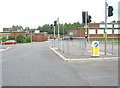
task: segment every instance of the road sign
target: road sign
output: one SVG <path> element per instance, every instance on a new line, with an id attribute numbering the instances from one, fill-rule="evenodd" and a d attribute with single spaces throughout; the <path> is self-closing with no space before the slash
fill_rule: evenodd
<path id="1" fill-rule="evenodd" d="M 92 56 L 99 56 L 99 42 L 97 41 L 93 41 L 92 44 Z"/>
<path id="2" fill-rule="evenodd" d="M 98 47 L 98 42 L 95 42 L 94 45 L 94 47 Z"/>

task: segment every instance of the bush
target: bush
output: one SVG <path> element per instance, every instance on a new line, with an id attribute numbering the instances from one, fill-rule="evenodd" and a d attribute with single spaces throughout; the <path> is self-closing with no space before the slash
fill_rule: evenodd
<path id="1" fill-rule="evenodd" d="M 30 36 L 26 36 L 26 37 L 22 35 L 18 35 L 16 38 L 17 43 L 30 43 L 31 41 L 31 37 Z"/>
<path id="2" fill-rule="evenodd" d="M 9 36 L 8 39 L 9 40 L 14 40 L 14 37 L 13 36 Z"/>
<path id="3" fill-rule="evenodd" d="M 31 37 L 30 36 L 26 36 L 25 38 L 25 42 L 28 43 L 32 42 L 31 41 Z"/>
<path id="4" fill-rule="evenodd" d="M 7 41 L 7 37 L 6 36 L 2 36 L 2 42 L 3 42 Z"/>
<path id="5" fill-rule="evenodd" d="M 22 35 L 18 35 L 16 38 L 17 43 L 25 43 L 25 37 Z"/>

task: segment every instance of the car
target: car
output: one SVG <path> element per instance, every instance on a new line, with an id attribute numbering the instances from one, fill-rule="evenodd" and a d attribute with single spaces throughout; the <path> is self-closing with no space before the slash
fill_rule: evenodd
<path id="1" fill-rule="evenodd" d="M 14 40 L 8 40 L 4 42 L 2 42 L 2 45 L 10 44 L 14 44 L 18 43 Z"/>
<path id="2" fill-rule="evenodd" d="M 71 37 L 66 36 L 66 37 L 61 38 L 64 40 L 73 40 L 73 38 Z"/>

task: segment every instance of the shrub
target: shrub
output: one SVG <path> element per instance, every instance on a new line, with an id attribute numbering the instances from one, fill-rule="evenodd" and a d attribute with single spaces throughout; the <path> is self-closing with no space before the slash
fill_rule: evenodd
<path id="1" fill-rule="evenodd" d="M 3 42 L 7 41 L 7 37 L 6 36 L 2 36 L 2 42 Z"/>
<path id="2" fill-rule="evenodd" d="M 26 36 L 26 37 L 22 35 L 18 35 L 16 38 L 17 43 L 30 43 L 31 41 L 31 37 L 30 36 Z"/>
<path id="3" fill-rule="evenodd" d="M 24 43 L 25 41 L 25 37 L 22 35 L 18 35 L 16 38 L 17 43 Z"/>
<path id="4" fill-rule="evenodd" d="M 9 36 L 8 39 L 9 40 L 14 40 L 14 37 L 13 36 Z"/>
<path id="5" fill-rule="evenodd" d="M 30 36 L 26 36 L 25 38 L 25 42 L 28 43 L 32 42 L 31 41 L 31 37 Z"/>

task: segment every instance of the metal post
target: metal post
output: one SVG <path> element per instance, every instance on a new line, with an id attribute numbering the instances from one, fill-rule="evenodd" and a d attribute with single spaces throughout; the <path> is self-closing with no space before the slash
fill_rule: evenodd
<path id="1" fill-rule="evenodd" d="M 63 41 L 62 39 L 63 43 L 63 54 L 64 52 L 64 24 L 63 27 Z"/>
<path id="2" fill-rule="evenodd" d="M 54 41 L 53 39 L 54 43 L 54 48 L 55 46 L 55 25 L 54 28 Z"/>
<path id="3" fill-rule="evenodd" d="M 62 40 L 63 42 L 63 54 L 64 52 L 64 40 Z"/>
<path id="4" fill-rule="evenodd" d="M 68 55 L 69 53 L 69 40 L 65 40 L 67 41 L 68 49 Z"/>
<path id="5" fill-rule="evenodd" d="M 59 16 L 57 20 L 58 22 L 58 40 L 60 38 L 59 31 Z"/>
<path id="6" fill-rule="evenodd" d="M 86 10 L 85 15 L 85 37 L 87 34 L 87 18 L 88 12 Z M 87 45 L 87 39 L 85 39 L 85 49 Z"/>
<path id="7" fill-rule="evenodd" d="M 55 37 L 55 25 L 54 27 L 54 39 Z"/>
<path id="8" fill-rule="evenodd" d="M 59 30 L 59 16 L 57 20 L 58 22 L 58 50 L 59 48 L 59 37 L 60 39 Z"/>
<path id="9" fill-rule="evenodd" d="M 107 52 L 107 31 L 106 33 L 107 27 L 107 0 L 105 0 L 105 28 L 104 32 L 105 36 L 105 56 Z"/>
<path id="10" fill-rule="evenodd" d="M 31 44 L 32 42 L 32 28 L 31 30 Z"/>
<path id="11" fill-rule="evenodd" d="M 112 33 L 112 55 L 113 53 L 114 49 L 113 51 L 114 47 L 114 24 L 113 22 Z"/>
<path id="12" fill-rule="evenodd" d="M 87 30 L 87 43 L 89 40 L 89 30 L 90 28 L 89 27 L 90 23 L 88 23 Z"/>
<path id="13" fill-rule="evenodd" d="M 64 36 L 64 24 L 63 26 L 63 38 Z"/>

